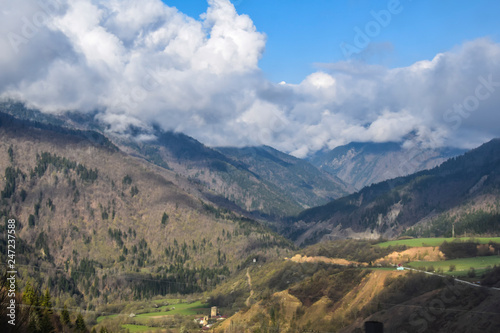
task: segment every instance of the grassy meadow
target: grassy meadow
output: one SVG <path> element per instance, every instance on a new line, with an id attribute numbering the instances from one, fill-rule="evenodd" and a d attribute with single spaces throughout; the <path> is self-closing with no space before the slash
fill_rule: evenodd
<path id="1" fill-rule="evenodd" d="M 158 323 L 162 321 L 165 323 L 176 320 L 182 320 L 181 317 L 195 317 L 209 314 L 210 310 L 209 305 L 200 301 L 186 302 L 180 299 L 162 299 L 153 301 L 154 306 L 142 309 L 133 317 L 129 317 L 129 310 L 120 314 L 116 314 L 101 316 L 97 318 L 97 323 L 107 326 L 116 326 L 117 322 L 122 329 L 128 329 L 129 332 L 148 332 L 157 331 L 163 329 Z M 169 305 L 162 305 L 167 303 Z"/>
<path id="2" fill-rule="evenodd" d="M 472 267 L 477 270 L 481 269 L 485 269 L 489 266 L 500 265 L 500 256 L 487 256 L 468 258 L 462 258 L 450 260 L 440 261 L 414 261 L 404 265 L 416 269 L 424 268 L 428 268 L 429 266 L 433 266 L 436 272 L 440 267 L 445 274 L 455 275 L 459 275 L 460 272 L 468 272 L 471 266 Z M 455 265 L 455 270 L 450 273 L 449 269 L 451 265 Z"/>
<path id="3" fill-rule="evenodd" d="M 441 245 L 444 241 L 449 242 L 456 240 L 469 241 L 473 241 L 485 244 L 489 243 L 491 241 L 496 243 L 500 243 L 500 237 L 463 237 L 461 238 L 418 238 L 399 240 L 395 240 L 384 242 L 377 244 L 377 246 L 382 247 L 404 245 L 408 247 L 427 247 L 432 246 L 432 247 Z"/>

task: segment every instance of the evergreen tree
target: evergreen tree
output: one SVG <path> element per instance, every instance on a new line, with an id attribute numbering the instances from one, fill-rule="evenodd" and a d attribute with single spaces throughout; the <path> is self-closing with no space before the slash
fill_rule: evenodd
<path id="1" fill-rule="evenodd" d="M 52 308 L 51 297 L 49 291 L 49 289 L 47 288 L 44 295 L 42 297 L 41 302 L 41 306 L 45 308 L 49 314 L 51 314 L 53 313 Z"/>
<path id="2" fill-rule="evenodd" d="M 30 214 L 28 218 L 28 224 L 30 227 L 34 227 L 35 225 L 35 219 L 34 215 Z"/>
<path id="3" fill-rule="evenodd" d="M 162 225 L 166 225 L 167 221 L 168 221 L 169 217 L 166 213 L 167 212 L 164 212 L 162 218 L 161 223 Z"/>
<path id="4" fill-rule="evenodd" d="M 64 307 L 61 313 L 61 322 L 66 325 L 70 324 L 70 315 L 68 310 L 67 309 L 66 305 L 64 305 Z"/>
<path id="5" fill-rule="evenodd" d="M 132 186 L 130 190 L 130 194 L 132 198 L 133 197 L 139 193 L 138 187 L 136 186 Z"/>
<path id="6" fill-rule="evenodd" d="M 77 332 L 87 332 L 87 330 L 83 317 L 81 313 L 79 313 L 76 320 L 75 321 L 75 328 Z"/>
<path id="7" fill-rule="evenodd" d="M 39 305 L 39 298 L 38 291 L 33 287 L 29 281 L 28 281 L 26 285 L 25 290 L 23 294 L 22 299 L 25 304 L 30 305 L 36 307 Z"/>
<path id="8" fill-rule="evenodd" d="M 8 153 L 9 157 L 11 163 L 13 163 L 14 159 L 14 154 L 12 146 L 11 145 L 8 149 Z"/>
<path id="9" fill-rule="evenodd" d="M 21 200 L 24 202 L 27 196 L 27 193 L 23 188 L 20 193 Z"/>
<path id="10" fill-rule="evenodd" d="M 40 319 L 40 330 L 38 331 L 45 333 L 50 333 L 54 332 L 54 328 L 52 324 L 51 315 L 47 312 L 49 311 L 44 311 Z"/>

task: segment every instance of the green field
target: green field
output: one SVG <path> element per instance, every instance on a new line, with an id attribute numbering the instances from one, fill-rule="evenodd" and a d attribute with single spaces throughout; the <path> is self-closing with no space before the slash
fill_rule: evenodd
<path id="1" fill-rule="evenodd" d="M 200 314 L 209 314 L 209 305 L 198 301 L 191 303 L 181 303 L 181 300 L 177 299 L 161 299 L 153 302 L 158 305 L 165 303 L 166 301 L 169 305 L 160 307 L 156 309 L 153 308 L 145 310 L 150 312 L 138 314 L 133 318 L 136 322 L 145 324 L 154 317 L 180 315 L 188 316 Z M 146 331 L 157 330 L 158 328 L 143 325 L 123 324 L 122 328 L 128 328 L 130 332 L 142 332 Z M 104 320 L 113 320 L 120 316 L 128 319 L 128 314 L 116 314 L 97 317 L 97 323 L 100 323 Z"/>
<path id="2" fill-rule="evenodd" d="M 182 301 L 179 299 L 161 299 L 153 301 L 153 303 L 158 304 L 162 304 L 166 302 L 166 303 L 171 304 L 171 305 L 180 303 Z"/>
<path id="3" fill-rule="evenodd" d="M 432 246 L 432 247 L 441 245 L 444 241 L 451 242 L 454 240 L 473 240 L 480 243 L 488 243 L 491 241 L 498 243 L 500 243 L 500 237 L 480 237 L 474 238 L 469 237 L 465 238 L 419 238 L 400 240 L 395 240 L 376 244 L 377 246 L 384 247 L 401 245 L 405 245 L 409 247 L 419 247 Z"/>
<path id="4" fill-rule="evenodd" d="M 421 267 L 427 267 L 431 265 L 433 266 L 436 272 L 440 267 L 445 274 L 454 275 L 459 275 L 466 274 L 471 267 L 475 268 L 477 274 L 479 274 L 486 269 L 487 265 L 488 266 L 500 265 L 500 256 L 483 256 L 485 257 L 464 258 L 442 261 L 415 261 L 404 265 L 409 267 L 418 269 Z M 456 271 L 452 272 L 449 272 L 450 265 L 456 265 Z"/>
<path id="5" fill-rule="evenodd" d="M 128 329 L 130 333 L 131 332 L 141 332 L 150 331 L 159 330 L 162 328 L 147 327 L 149 326 L 140 325 L 126 324 L 121 326 L 124 329 Z"/>
<path id="6" fill-rule="evenodd" d="M 204 313 L 208 313 L 209 304 L 204 304 L 199 301 L 189 304 L 187 303 L 181 303 L 162 307 L 159 309 L 164 309 L 168 308 L 170 309 L 174 307 L 175 309 L 164 311 L 152 312 L 140 314 L 135 317 L 138 318 L 147 318 L 151 317 L 173 315 L 177 314 L 184 315 L 194 315 Z"/>
<path id="7" fill-rule="evenodd" d="M 118 314 L 114 314 L 114 315 L 103 316 L 99 316 L 97 319 L 97 323 L 99 323 L 103 320 L 106 319 L 110 319 L 115 318 L 119 315 Z"/>

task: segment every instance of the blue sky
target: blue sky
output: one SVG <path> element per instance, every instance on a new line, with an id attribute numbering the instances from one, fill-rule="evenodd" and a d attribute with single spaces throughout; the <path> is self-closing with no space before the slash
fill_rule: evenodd
<path id="1" fill-rule="evenodd" d="M 346 60 L 339 46 L 343 42 L 352 44 L 356 34 L 353 28 L 358 27 L 363 31 L 368 23 L 374 20 L 371 11 L 379 12 L 386 9 L 391 1 L 347 0 L 343 1 L 323 0 L 236 0 L 232 1 L 239 14 L 248 14 L 260 32 L 264 32 L 267 36 L 266 50 L 260 62 L 260 67 L 271 81 L 280 82 L 299 83 L 308 75 L 318 69 L 317 63 L 330 63 Z M 377 47 L 369 48 L 375 52 L 368 52 L 361 58 L 368 63 L 381 64 L 390 68 L 407 66 L 419 60 L 430 60 L 438 53 L 445 52 L 466 41 L 488 36 L 495 41 L 500 41 L 500 1 L 490 0 L 467 1 L 453 0 L 400 0 L 401 13 L 391 15 L 391 19 L 388 27 L 382 27 L 379 34 L 369 39 Z M 166 0 L 165 3 L 196 19 L 207 10 L 207 0 Z"/>

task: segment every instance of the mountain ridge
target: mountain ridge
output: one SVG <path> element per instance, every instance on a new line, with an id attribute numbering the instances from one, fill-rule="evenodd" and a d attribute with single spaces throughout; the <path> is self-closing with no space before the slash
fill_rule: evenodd
<path id="1" fill-rule="evenodd" d="M 465 152 L 464 150 L 453 148 L 420 148 L 418 145 L 410 148 L 403 148 L 402 143 L 394 142 L 379 143 L 365 142 L 352 142 L 346 145 L 337 147 L 331 150 L 325 150 L 319 151 L 307 159 L 309 161 L 318 168 L 338 177 L 345 182 L 353 186 L 355 190 L 359 190 L 366 186 L 389 179 L 408 175 L 423 170 L 432 168 L 442 163 L 449 158 L 456 156 Z"/>
<path id="2" fill-rule="evenodd" d="M 15 219 L 17 240 L 23 250 L 18 253 L 19 288 L 23 288 L 29 276 L 39 285 L 49 288 L 63 301 L 75 296 L 75 305 L 96 304 L 168 292 L 191 293 L 210 289 L 225 278 L 250 256 L 273 257 L 280 249 L 284 253 L 293 248 L 292 244 L 266 227 L 261 223 L 213 205 L 183 179 L 171 171 L 122 152 L 108 141 L 96 140 L 92 132 L 70 131 L 66 128 L 15 119 L 9 115 L 0 114 L 0 171 L 5 176 L 0 178 L 0 218 Z M 0 246 L 4 251 L 0 255 L 6 260 L 6 239 L 1 239 Z M 184 287 L 165 289 L 164 284 L 147 281 L 170 281 L 167 285 Z M 6 232 L 6 226 L 0 225 L 0 232 Z M 90 271 L 82 277 L 78 271 Z M 186 189 L 180 188 L 179 183 L 186 184 Z"/>
<path id="3" fill-rule="evenodd" d="M 205 197 L 228 209 L 234 209 L 236 204 L 239 211 L 250 217 L 274 221 L 278 217 L 300 212 L 303 209 L 324 203 L 348 193 L 347 186 L 337 178 L 316 170 L 295 158 L 273 149 L 271 154 L 267 154 L 268 170 L 261 174 L 254 168 L 250 170 L 257 162 L 248 160 L 246 164 L 232 156 L 226 156 L 223 152 L 224 148 L 219 149 L 208 147 L 197 140 L 182 133 L 161 130 L 157 125 L 147 130 L 130 126 L 124 135 L 114 133 L 106 130 L 106 126 L 94 119 L 94 114 L 82 114 L 74 112 L 68 112 L 57 115 L 44 114 L 39 111 L 27 108 L 21 103 L 5 102 L 0 105 L 3 111 L 14 117 L 30 121 L 34 120 L 47 128 L 54 126 L 64 127 L 69 131 L 76 130 L 97 134 L 122 151 L 176 173 L 190 182 L 185 187 L 201 193 Z M 296 178 L 298 183 L 303 177 L 302 187 L 291 188 L 283 185 L 286 181 L 279 175 L 269 175 L 269 170 L 279 173 L 287 172 L 288 176 Z M 286 166 L 281 164 L 285 159 L 293 162 L 289 167 L 299 163 L 303 168 L 295 168 L 293 172 L 286 171 Z M 313 178 L 317 178 L 314 182 L 322 187 L 322 191 L 315 191 L 308 182 Z M 299 195 L 294 189 L 300 188 Z M 147 140 L 141 138 L 145 133 Z"/>
<path id="4" fill-rule="evenodd" d="M 500 179 L 500 139 L 494 139 L 489 142 L 460 156 L 452 158 L 432 169 L 421 171 L 406 177 L 399 177 L 368 186 L 358 192 L 331 202 L 326 205 L 309 209 L 288 220 L 284 227 L 288 230 L 288 236 L 300 243 L 308 240 L 313 242 L 326 237 L 349 238 L 347 237 L 376 238 L 383 236 L 391 238 L 401 234 L 414 225 L 428 220 L 427 224 L 438 219 L 444 219 L 452 210 L 460 208 L 465 211 L 467 205 L 481 204 L 482 200 L 492 200 L 485 214 L 496 214 L 498 206 Z M 458 224 L 462 217 L 457 216 Z M 451 219 L 448 228 L 451 232 Z M 494 224 L 489 226 L 495 230 Z M 472 207 L 466 211 L 473 211 Z"/>

